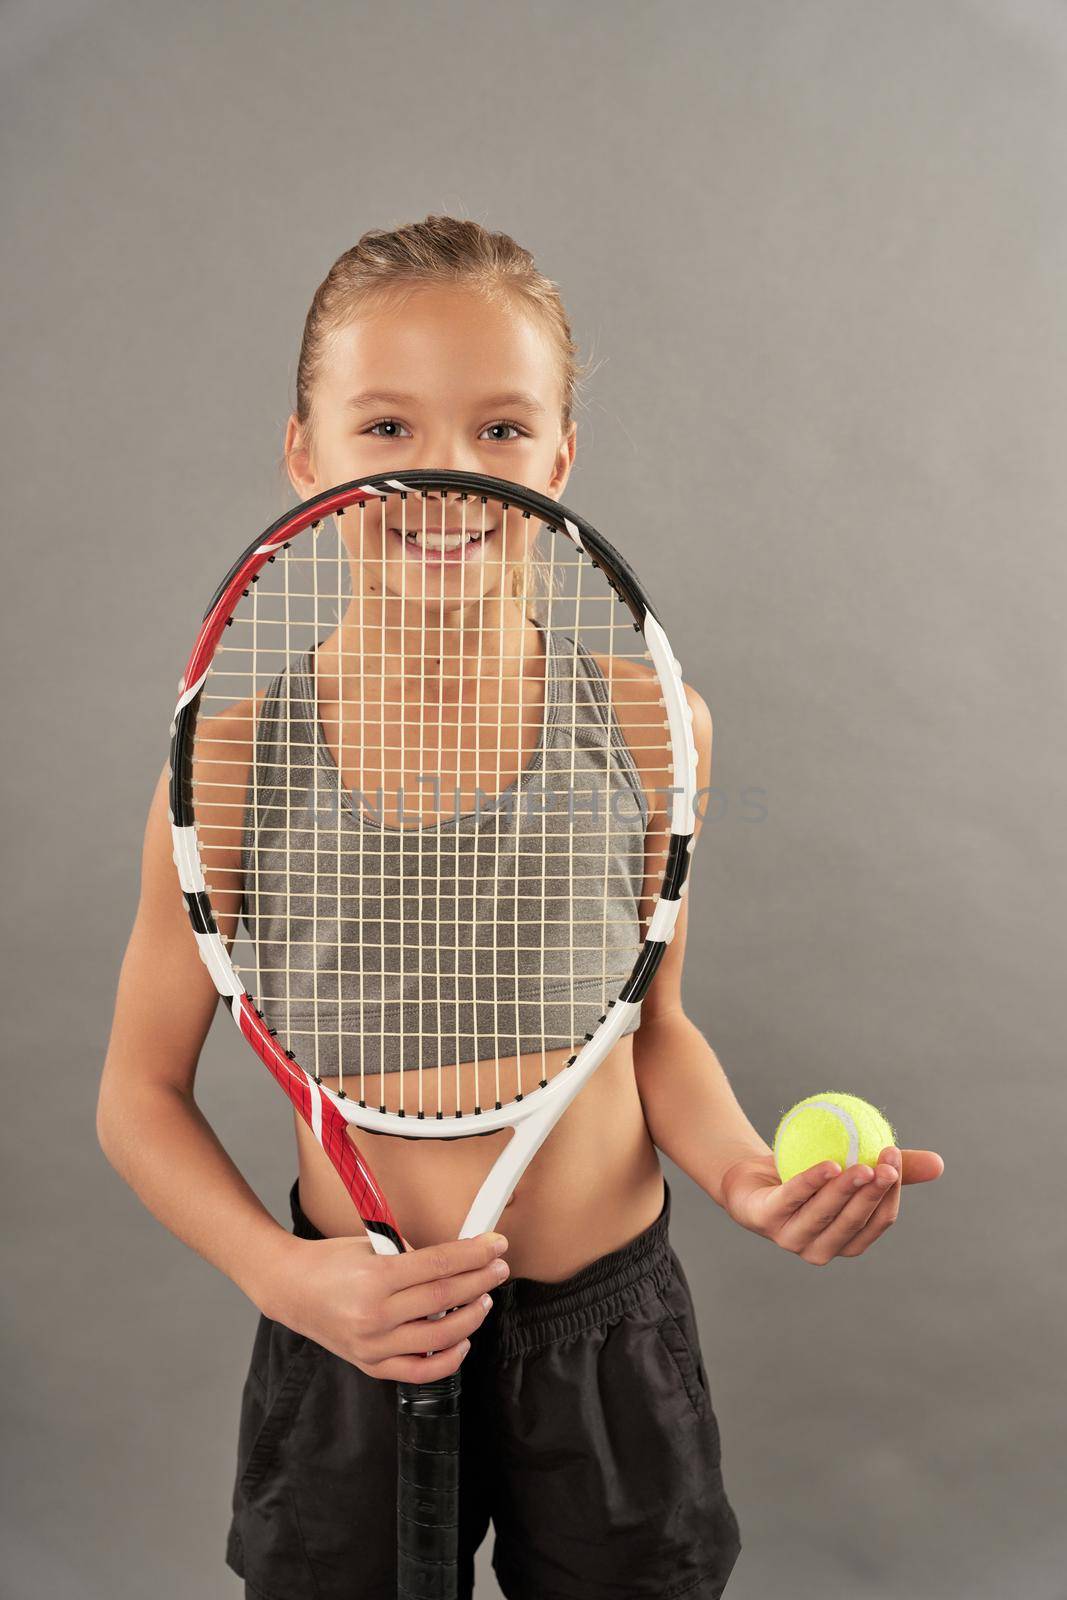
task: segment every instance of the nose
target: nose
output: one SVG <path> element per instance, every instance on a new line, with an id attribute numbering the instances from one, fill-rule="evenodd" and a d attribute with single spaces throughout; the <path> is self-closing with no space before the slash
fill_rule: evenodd
<path id="1" fill-rule="evenodd" d="M 450 430 L 427 438 L 424 465 L 427 470 L 460 471 L 475 473 L 485 473 L 485 464 L 476 442 L 464 435 L 458 436 Z"/>

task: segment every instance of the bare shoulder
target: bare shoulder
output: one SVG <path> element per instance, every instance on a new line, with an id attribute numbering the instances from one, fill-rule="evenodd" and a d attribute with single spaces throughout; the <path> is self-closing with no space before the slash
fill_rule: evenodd
<path id="1" fill-rule="evenodd" d="M 242 882 L 242 856 L 246 807 L 254 748 L 255 725 L 257 706 L 248 698 L 197 722 L 192 772 L 199 850 L 215 908 L 225 922 L 238 911 Z"/>
<path id="2" fill-rule="evenodd" d="M 613 706 L 623 732 L 631 743 L 639 743 L 635 736 L 644 728 L 661 725 L 664 715 L 661 684 L 657 673 L 649 663 L 633 658 L 594 656 L 594 660 L 611 688 Z M 692 714 L 692 725 L 698 760 L 698 779 L 703 783 L 702 769 L 709 768 L 713 733 L 711 712 L 701 694 L 689 684 L 683 684 L 684 695 Z"/>
<path id="3" fill-rule="evenodd" d="M 704 782 L 706 778 L 700 778 L 701 768 L 710 766 L 713 735 L 713 724 L 709 707 L 698 691 L 688 684 L 682 684 L 687 703 L 692 713 L 692 730 L 697 753 L 698 775 L 699 781 Z"/>
<path id="4" fill-rule="evenodd" d="M 614 715 L 640 777 L 650 817 L 658 816 L 663 810 L 672 780 L 669 759 L 669 747 L 661 731 L 665 716 L 660 682 L 653 667 L 640 659 L 594 655 L 593 659 L 607 683 Z"/>
<path id="5" fill-rule="evenodd" d="M 114 1070 L 142 1070 L 147 1053 L 154 1072 L 187 1089 L 193 1082 L 197 1057 L 217 1002 L 216 989 L 200 959 L 175 865 L 170 803 L 170 764 L 160 772 L 149 809 L 143 842 L 139 905 L 123 964 L 109 1063 L 118 1062 Z M 230 939 L 236 927 L 242 899 L 241 849 L 244 807 L 252 749 L 253 707 L 246 702 L 232 705 L 198 723 L 192 778 L 197 797 L 198 842 L 220 931 Z"/>
<path id="6" fill-rule="evenodd" d="M 194 742 L 193 781 L 201 792 L 200 799 L 210 798 L 212 804 L 221 806 L 239 803 L 243 811 L 253 753 L 256 709 L 251 699 L 244 699 L 211 716 L 198 718 Z"/>
<path id="7" fill-rule="evenodd" d="M 593 654 L 592 658 L 608 686 L 614 709 L 625 714 L 631 711 L 643 720 L 648 719 L 661 704 L 661 688 L 657 674 L 651 664 L 635 657 Z"/>
<path id="8" fill-rule="evenodd" d="M 137 912 L 123 961 L 104 1081 L 121 1085 L 150 1077 L 191 1093 L 199 1053 L 218 1003 L 217 990 L 199 955 L 174 860 L 170 805 L 170 764 L 160 772 L 149 809 L 142 852 L 140 893 Z M 198 839 L 217 920 L 224 937 L 232 937 L 241 908 L 240 845 L 252 739 L 253 709 L 248 702 L 228 707 L 200 723 L 191 780 L 198 791 Z M 215 796 L 206 813 L 202 793 Z"/>
<path id="9" fill-rule="evenodd" d="M 613 711 L 624 736 L 635 752 L 654 749 L 654 741 L 640 738 L 642 731 L 662 724 L 663 714 L 661 687 L 656 672 L 648 663 L 635 658 L 592 654 L 592 659 L 600 671 L 607 685 Z"/>

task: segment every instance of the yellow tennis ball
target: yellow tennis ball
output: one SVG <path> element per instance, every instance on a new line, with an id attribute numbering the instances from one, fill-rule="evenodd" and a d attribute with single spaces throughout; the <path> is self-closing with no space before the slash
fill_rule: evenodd
<path id="1" fill-rule="evenodd" d="M 782 1117 L 775 1134 L 774 1159 L 783 1183 L 822 1161 L 836 1161 L 843 1170 L 859 1162 L 874 1167 L 882 1150 L 896 1143 L 894 1129 L 879 1110 L 856 1096 L 837 1092 L 823 1092 L 800 1101 Z"/>

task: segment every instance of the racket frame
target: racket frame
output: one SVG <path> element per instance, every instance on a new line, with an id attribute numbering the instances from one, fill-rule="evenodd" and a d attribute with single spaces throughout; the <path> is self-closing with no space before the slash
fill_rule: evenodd
<path id="1" fill-rule="evenodd" d="M 635 573 L 621 555 L 593 527 L 558 502 L 507 480 L 466 472 L 417 470 L 354 480 L 321 493 L 284 514 L 245 549 L 213 594 L 183 674 L 171 729 L 170 814 L 174 859 L 200 956 L 245 1039 L 283 1087 L 347 1186 L 376 1252 L 394 1255 L 404 1246 L 386 1199 L 346 1131 L 348 1124 L 375 1133 L 412 1138 L 456 1139 L 512 1128 L 513 1135 L 487 1175 L 468 1212 L 459 1237 L 471 1237 L 494 1228 L 523 1171 L 569 1105 L 630 1024 L 670 942 L 681 907 L 694 838 L 697 757 L 679 663 Z M 663 882 L 642 946 L 624 986 L 567 1065 L 552 1078 L 506 1104 L 466 1113 L 422 1115 L 384 1112 L 327 1087 L 285 1050 L 241 982 L 213 913 L 199 852 L 192 799 L 192 765 L 199 701 L 217 644 L 237 605 L 264 566 L 303 530 L 351 506 L 396 494 L 436 489 L 486 497 L 534 515 L 566 536 L 598 568 L 629 611 L 643 638 L 662 690 L 672 762 L 673 786 L 669 841 Z"/>

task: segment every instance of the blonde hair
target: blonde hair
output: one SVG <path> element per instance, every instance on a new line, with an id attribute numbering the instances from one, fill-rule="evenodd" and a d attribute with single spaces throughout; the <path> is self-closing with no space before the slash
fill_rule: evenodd
<path id="1" fill-rule="evenodd" d="M 420 285 L 453 284 L 477 290 L 489 299 L 517 305 L 538 321 L 556 348 L 561 388 L 560 431 L 568 433 L 586 369 L 578 364 L 578 351 L 557 284 L 537 269 L 532 254 L 505 233 L 490 231 L 477 222 L 432 214 L 423 220 L 390 230 L 370 230 L 336 260 L 316 291 L 306 317 L 297 368 L 295 414 L 306 446 L 313 437 L 313 393 L 332 334 L 355 319 L 365 305 L 377 306 Z M 513 575 L 515 596 L 529 606 L 547 585 L 535 553 Z"/>
<path id="2" fill-rule="evenodd" d="M 420 222 L 407 224 L 391 231 L 370 230 L 336 260 L 315 293 L 306 317 L 297 369 L 295 415 L 307 443 L 313 430 L 313 392 L 331 334 L 353 320 L 365 303 L 379 304 L 394 294 L 421 285 L 449 283 L 471 288 L 491 299 L 503 299 L 519 305 L 540 322 L 557 349 L 561 387 L 561 427 L 565 434 L 570 427 L 583 371 L 578 365 L 576 345 L 557 285 L 537 269 L 531 253 L 506 234 L 485 229 L 480 223 L 432 214 Z"/>

